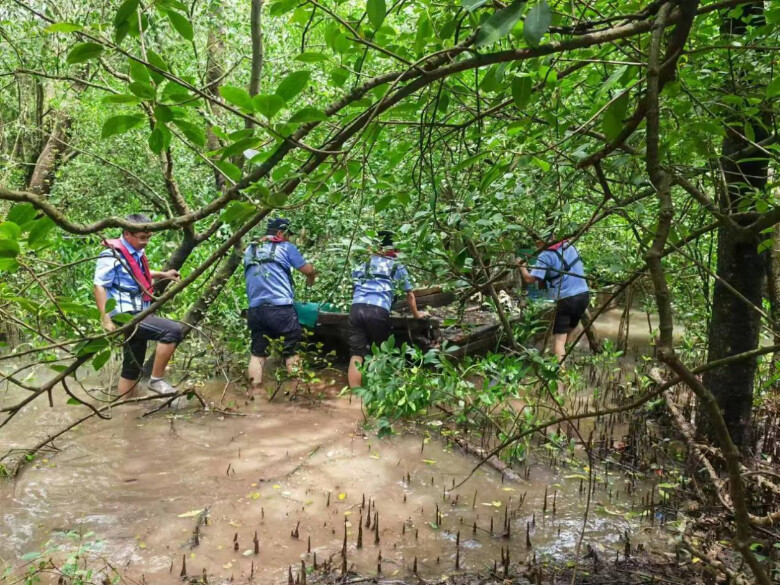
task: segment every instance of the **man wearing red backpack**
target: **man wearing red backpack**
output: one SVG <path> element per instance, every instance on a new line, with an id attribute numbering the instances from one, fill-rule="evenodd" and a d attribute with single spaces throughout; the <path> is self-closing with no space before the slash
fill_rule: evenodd
<path id="1" fill-rule="evenodd" d="M 120 314 L 134 315 L 148 308 L 152 300 L 152 282 L 156 279 L 169 279 L 179 281 L 180 273 L 173 269 L 163 272 L 151 271 L 144 251 L 151 237 L 151 232 L 140 230 L 125 230 L 119 239 L 104 240 L 105 250 L 99 255 L 93 281 L 96 304 L 101 316 L 101 323 L 108 332 L 116 329 L 115 317 Z M 157 341 L 157 345 L 152 373 L 148 383 L 149 390 L 158 393 L 173 392 L 173 387 L 164 380 L 166 368 L 178 344 L 182 339 L 182 326 L 177 322 L 150 314 L 126 334 L 123 352 L 123 363 L 118 388 L 119 396 L 132 396 L 141 376 L 148 341 Z M 151 219 L 143 214 L 137 213 L 126 216 L 128 222 L 139 224 L 150 223 Z M 116 302 L 109 312 L 106 306 L 109 299 Z"/>

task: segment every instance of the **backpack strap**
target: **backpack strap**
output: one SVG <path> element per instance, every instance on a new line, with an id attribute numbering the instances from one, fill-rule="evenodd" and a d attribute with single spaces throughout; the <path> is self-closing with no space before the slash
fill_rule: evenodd
<path id="1" fill-rule="evenodd" d="M 582 259 L 577 249 L 571 246 L 576 254 L 576 258 L 570 263 L 566 261 L 562 252 L 559 249 L 549 250 L 555 253 L 559 260 L 561 265 L 561 269 L 553 269 L 557 273 L 554 275 L 550 275 L 546 274 L 544 279 L 543 279 L 548 288 L 556 286 L 566 273 L 570 273 L 572 268 L 582 261 Z M 548 267 L 548 273 L 552 270 Z"/>
<path id="2" fill-rule="evenodd" d="M 395 278 L 398 266 L 394 259 L 393 264 L 389 275 L 381 273 L 371 272 L 370 268 L 371 262 L 371 258 L 369 257 L 368 261 L 365 263 L 363 272 L 364 272 L 363 276 L 360 280 L 363 282 L 373 279 L 388 281 L 392 282 Z"/>
<path id="3" fill-rule="evenodd" d="M 258 258 L 258 248 L 256 243 L 251 243 L 252 251 L 253 263 L 258 265 L 265 264 L 274 263 L 280 266 L 287 276 L 291 287 L 294 288 L 294 283 L 291 271 L 276 259 L 276 252 L 280 242 L 276 241 L 272 241 L 269 255 L 266 257 Z"/>

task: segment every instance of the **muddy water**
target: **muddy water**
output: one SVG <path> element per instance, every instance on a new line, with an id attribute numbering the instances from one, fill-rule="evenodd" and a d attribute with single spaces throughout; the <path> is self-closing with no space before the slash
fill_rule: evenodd
<path id="1" fill-rule="evenodd" d="M 513 563 L 532 555 L 571 558 L 581 531 L 585 502 L 572 471 L 552 472 L 544 465 L 532 465 L 529 482 L 505 483 L 495 471 L 479 470 L 463 487 L 451 489 L 472 471 L 476 461 L 433 439 L 423 446 L 419 436 L 408 434 L 381 441 L 362 431 L 360 405 L 336 396 L 337 380 L 321 403 L 256 400 L 246 406 L 229 388 L 227 399 L 241 402 L 243 416 L 178 412 L 141 418 L 142 406 L 118 410 L 111 421 L 89 420 L 56 444 L 62 451 L 29 464 L 15 481 L 0 484 L 0 559 L 18 567 L 23 554 L 40 549 L 46 541 L 65 542 L 61 531 L 93 531 L 103 542 L 102 554 L 127 574 L 154 583 L 177 583 L 184 556 L 189 576 L 205 571 L 219 583 L 232 577 L 245 583 L 253 569 L 255 583 L 286 582 L 287 566 L 299 567 L 302 559 L 311 567 L 314 555 L 307 553 L 309 540 L 320 565 L 330 557 L 338 568 L 346 524 L 349 565 L 362 572 L 375 574 L 380 550 L 383 575 L 408 575 L 416 556 L 421 575 L 438 575 L 455 571 L 456 533 L 461 532 L 460 570 L 484 569 L 500 557 L 500 548 L 509 545 Z M 584 540 L 611 557 L 623 547 L 618 536 L 628 530 L 634 543 L 659 541 L 659 534 L 637 519 L 626 520 L 631 502 L 610 501 L 602 490 L 595 494 Z M 56 409 L 38 408 L 22 412 L 18 421 L 0 431 L 0 449 L 24 443 L 86 413 L 83 407 L 60 405 Z M 366 529 L 363 495 L 379 515 L 379 545 L 374 530 Z M 193 532 L 204 509 L 209 523 L 199 528 L 199 544 L 194 547 Z M 363 517 L 363 550 L 356 549 L 361 513 Z M 533 549 L 526 549 L 525 532 L 533 517 L 536 524 L 529 530 Z M 204 390 L 211 399 L 219 398 L 222 384 Z M 502 537 L 505 515 L 510 517 L 510 538 Z M 20 396 L 10 392 L 0 395 L 4 405 Z M 545 488 L 549 493 L 547 515 L 542 512 Z M 255 530 L 259 541 L 259 556 L 252 551 Z M 611 476 L 618 490 L 620 476 Z"/>

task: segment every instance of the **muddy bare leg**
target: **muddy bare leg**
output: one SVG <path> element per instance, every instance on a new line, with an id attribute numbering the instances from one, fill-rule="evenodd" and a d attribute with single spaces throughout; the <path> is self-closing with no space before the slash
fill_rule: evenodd
<path id="1" fill-rule="evenodd" d="M 348 384 L 350 388 L 360 387 L 362 384 L 362 374 L 358 368 L 363 362 L 363 357 L 359 356 L 351 356 L 348 371 Z"/>
<path id="2" fill-rule="evenodd" d="M 152 372 L 152 377 L 157 378 L 163 378 L 168 364 L 177 347 L 177 343 L 164 343 L 158 342 L 155 353 L 155 357 Z"/>
<path id="3" fill-rule="evenodd" d="M 250 395 L 255 391 L 262 388 L 263 373 L 266 359 L 265 357 L 256 356 L 252 355 L 250 359 L 248 370 L 248 374 L 250 385 L 249 391 Z"/>
<path id="4" fill-rule="evenodd" d="M 139 386 L 140 379 L 131 379 L 120 377 L 118 384 L 118 394 L 120 398 L 129 398 L 133 397 L 136 393 Z"/>

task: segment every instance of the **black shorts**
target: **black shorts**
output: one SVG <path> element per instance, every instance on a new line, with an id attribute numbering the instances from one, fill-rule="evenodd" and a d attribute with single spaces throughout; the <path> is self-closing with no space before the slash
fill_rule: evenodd
<path id="1" fill-rule="evenodd" d="M 390 337 L 390 311 L 378 306 L 358 303 L 351 306 L 349 318 L 349 343 L 351 356 L 357 356 L 364 357 L 370 353 L 371 344 L 381 344 Z"/>
<path id="2" fill-rule="evenodd" d="M 578 325 L 584 313 L 587 309 L 589 305 L 589 293 L 585 292 L 580 294 L 557 301 L 553 326 L 553 334 L 560 334 L 567 333 Z"/>
<path id="3" fill-rule="evenodd" d="M 297 347 L 302 338 L 302 330 L 298 320 L 298 317 L 293 305 L 263 305 L 256 307 L 250 307 L 248 311 L 248 324 L 251 334 L 251 355 L 265 358 L 268 354 L 268 347 L 270 340 L 283 339 L 283 348 L 282 353 L 283 357 L 290 357 L 296 354 Z"/>
<path id="4" fill-rule="evenodd" d="M 148 341 L 157 341 L 163 343 L 179 343 L 183 337 L 182 325 L 178 322 L 151 315 L 145 318 L 127 335 L 123 348 L 123 361 L 121 377 L 130 380 L 137 380 L 141 375 Z"/>

